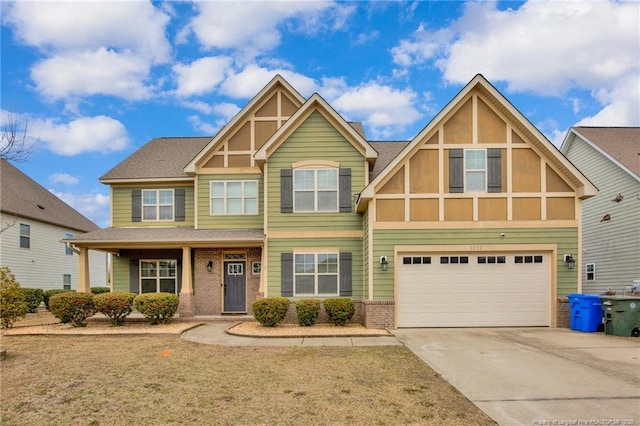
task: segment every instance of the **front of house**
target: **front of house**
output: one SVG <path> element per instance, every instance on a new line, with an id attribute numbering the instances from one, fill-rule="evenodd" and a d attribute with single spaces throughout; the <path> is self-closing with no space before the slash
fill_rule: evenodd
<path id="1" fill-rule="evenodd" d="M 357 304 L 356 320 L 370 327 L 502 326 L 557 326 L 558 300 L 580 289 L 580 275 L 565 262 L 567 255 L 575 260 L 580 252 L 580 201 L 597 193 L 588 180 L 484 78 L 478 75 L 410 142 L 367 142 L 359 123 L 348 123 L 317 93 L 306 100 L 278 75 L 213 138 L 159 138 L 151 141 L 100 179 L 111 187 L 112 227 L 69 240 L 84 254 L 89 248 L 113 252 L 113 291 L 151 292 L 170 291 L 180 295 L 180 316 L 251 313 L 251 305 L 258 297 L 285 296 L 293 300 L 304 298 L 351 297 Z"/>

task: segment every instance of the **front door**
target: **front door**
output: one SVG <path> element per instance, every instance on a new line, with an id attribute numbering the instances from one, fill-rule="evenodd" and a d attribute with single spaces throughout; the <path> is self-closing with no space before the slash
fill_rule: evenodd
<path id="1" fill-rule="evenodd" d="M 224 267 L 225 273 L 223 289 L 224 295 L 224 303 L 223 312 L 246 312 L 246 286 L 245 263 L 246 262 L 230 261 L 228 262 L 224 262 Z"/>

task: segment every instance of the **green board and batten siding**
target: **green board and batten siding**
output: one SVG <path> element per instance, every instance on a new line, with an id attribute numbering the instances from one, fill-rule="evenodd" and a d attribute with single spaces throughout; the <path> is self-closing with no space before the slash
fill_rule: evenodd
<path id="1" fill-rule="evenodd" d="M 263 176 L 259 173 L 251 174 L 232 174 L 210 175 L 198 175 L 198 225 L 199 229 L 262 229 L 264 224 L 263 213 Z M 210 181 L 258 181 L 258 215 L 218 215 L 214 216 L 210 214 Z"/>
<path id="2" fill-rule="evenodd" d="M 331 231 L 362 230 L 362 217 L 355 212 L 354 195 L 359 193 L 365 185 L 365 159 L 320 113 L 314 112 L 298 128 L 268 159 L 267 163 L 268 195 L 268 231 Z M 290 169 L 293 163 L 314 160 L 334 161 L 339 163 L 341 168 L 351 168 L 352 208 L 352 213 L 281 213 L 280 206 L 281 199 L 280 184 L 281 176 L 280 169 Z"/>
<path id="3" fill-rule="evenodd" d="M 557 297 L 563 297 L 576 291 L 578 269 L 569 270 L 562 259 L 563 253 L 577 253 L 578 237 L 577 228 L 560 228 L 526 229 L 509 228 L 507 239 L 500 237 L 500 232 L 495 229 L 480 229 L 476 230 L 460 229 L 425 230 L 374 230 L 374 243 L 373 259 L 377 259 L 381 256 L 387 256 L 389 260 L 388 270 L 384 272 L 378 267 L 374 267 L 374 300 L 394 300 L 394 288 L 393 284 L 395 263 L 394 254 L 394 247 L 398 245 L 493 245 L 508 245 L 512 240 L 514 244 L 557 244 Z"/>
<path id="4" fill-rule="evenodd" d="M 140 186 L 113 186 L 112 191 L 112 226 L 116 227 L 175 226 L 191 227 L 194 226 L 194 193 L 192 184 L 187 186 L 174 184 L 151 184 Z M 132 202 L 131 195 L 133 190 L 152 189 L 174 189 L 177 188 L 184 188 L 185 192 L 185 221 L 152 221 L 132 222 Z"/>

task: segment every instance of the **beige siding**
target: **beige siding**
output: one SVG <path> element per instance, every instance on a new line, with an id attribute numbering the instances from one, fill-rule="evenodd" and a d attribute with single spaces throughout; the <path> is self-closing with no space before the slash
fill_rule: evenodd
<path id="1" fill-rule="evenodd" d="M 505 237 L 501 237 L 501 230 L 491 229 L 478 229 L 474 230 L 462 229 L 418 230 L 374 230 L 374 248 L 373 259 L 377 259 L 381 256 L 387 256 L 389 260 L 388 270 L 384 273 L 378 265 L 374 265 L 374 281 L 376 285 L 374 293 L 374 300 L 394 300 L 394 247 L 398 245 L 466 245 L 483 246 L 485 250 L 489 245 L 510 244 L 557 244 L 557 268 L 558 272 L 557 285 L 557 296 L 561 297 L 577 291 L 577 269 L 569 270 L 565 265 L 561 255 L 565 253 L 577 253 L 578 239 L 577 228 L 552 228 L 548 229 L 505 229 Z"/>
<path id="2" fill-rule="evenodd" d="M 194 226 L 194 193 L 192 184 L 187 185 L 182 184 L 157 184 L 149 183 L 148 185 L 126 186 L 112 186 L 112 227 L 129 227 L 133 226 L 137 227 L 154 226 Z M 185 188 L 185 221 L 181 222 L 148 221 L 138 222 L 132 222 L 131 217 L 131 191 L 137 189 L 159 189 L 162 188 Z"/>
<path id="3" fill-rule="evenodd" d="M 293 163 L 301 161 L 338 161 L 340 168 L 351 168 L 352 200 L 352 206 L 354 196 L 360 192 L 364 186 L 365 172 L 365 161 L 362 155 L 319 113 L 315 112 L 270 156 L 266 164 L 267 169 L 268 201 L 268 231 L 294 231 L 305 230 L 326 231 L 349 230 L 362 230 L 362 216 L 356 213 L 354 206 L 351 213 L 281 213 L 280 170 L 291 168 Z"/>
<path id="4" fill-rule="evenodd" d="M 263 228 L 263 177 L 261 173 L 253 174 L 232 174 L 210 175 L 199 175 L 198 180 L 198 225 L 199 229 L 259 229 Z M 245 180 L 258 181 L 258 215 L 220 215 L 212 216 L 210 213 L 210 181 L 243 181 Z"/>
<path id="5" fill-rule="evenodd" d="M 599 190 L 598 195 L 583 202 L 583 255 L 577 259 L 577 270 L 580 266 L 583 277 L 583 291 L 587 293 L 600 293 L 610 289 L 619 291 L 632 284 L 632 280 L 640 280 L 640 204 L 637 198 L 640 193 L 640 183 L 589 145 L 576 139 L 566 156 L 574 163 Z M 585 268 L 586 263 L 595 263 L 596 273 L 596 281 L 586 281 Z M 619 193 L 625 198 L 619 203 L 611 202 Z M 609 214 L 612 220 L 604 222 L 601 221 L 605 214 Z"/>

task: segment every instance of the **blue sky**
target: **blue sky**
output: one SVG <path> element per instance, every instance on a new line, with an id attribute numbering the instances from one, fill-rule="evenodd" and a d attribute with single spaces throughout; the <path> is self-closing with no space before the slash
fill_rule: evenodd
<path id="1" fill-rule="evenodd" d="M 2 1 L 1 109 L 3 125 L 9 116 L 28 126 L 27 138 L 39 139 L 34 155 L 16 166 L 102 227 L 109 225 L 109 190 L 97 179 L 155 136 L 211 136 L 278 72 L 306 97 L 317 91 L 347 120 L 363 122 L 369 140 L 410 140 L 476 73 L 482 73 L 557 146 L 571 126 L 640 126 L 640 2 L 600 1 L 460 2 L 456 1 L 418 2 L 164 2 L 160 1 L 78 2 Z"/>

